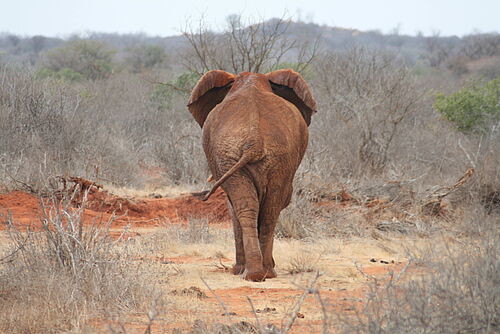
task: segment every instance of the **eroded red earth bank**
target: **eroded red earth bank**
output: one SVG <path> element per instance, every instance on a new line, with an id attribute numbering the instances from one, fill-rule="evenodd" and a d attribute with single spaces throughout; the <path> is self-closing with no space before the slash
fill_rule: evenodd
<path id="1" fill-rule="evenodd" d="M 229 222 L 229 218 L 226 205 L 226 196 L 220 189 L 205 202 L 189 194 L 182 195 L 174 198 L 125 198 L 117 196 L 103 190 L 93 190 L 88 196 L 83 215 L 85 224 L 90 224 L 106 222 L 113 220 L 111 227 L 122 227 L 128 225 L 135 227 L 155 226 L 166 223 L 180 223 L 185 222 L 189 219 L 208 218 L 211 223 Z M 50 198 L 39 198 L 31 194 L 20 191 L 16 191 L 0 195 L 0 229 L 5 229 L 7 225 L 7 220 L 11 220 L 16 227 L 29 227 L 36 230 L 41 227 L 41 219 L 43 215 L 43 203 L 50 204 Z M 81 204 L 81 199 L 76 199 L 70 210 L 78 208 Z"/>

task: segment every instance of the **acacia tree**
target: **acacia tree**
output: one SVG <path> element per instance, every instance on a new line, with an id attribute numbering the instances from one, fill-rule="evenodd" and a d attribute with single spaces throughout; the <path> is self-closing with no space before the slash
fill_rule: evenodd
<path id="1" fill-rule="evenodd" d="M 184 64 L 187 69 L 200 75 L 209 70 L 216 69 L 224 70 L 235 73 L 246 71 L 259 73 L 271 70 L 279 66 L 279 64 L 285 61 L 294 63 L 295 70 L 300 72 L 307 68 L 318 53 L 319 43 L 319 37 L 307 38 L 300 39 L 291 37 L 288 30 L 292 21 L 284 18 L 274 19 L 264 22 L 259 22 L 245 26 L 240 15 L 230 15 L 227 20 L 227 25 L 223 32 L 217 33 L 210 30 L 203 20 L 199 21 L 196 27 L 189 27 L 184 30 L 183 35 L 188 41 L 189 47 L 187 51 L 183 56 Z"/>

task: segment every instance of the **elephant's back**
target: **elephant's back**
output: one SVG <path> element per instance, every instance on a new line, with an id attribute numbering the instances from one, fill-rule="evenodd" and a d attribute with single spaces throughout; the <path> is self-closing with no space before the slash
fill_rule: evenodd
<path id="1" fill-rule="evenodd" d="M 251 99 L 233 98 L 227 98 L 213 109 L 208 116 L 203 127 L 202 138 L 203 136 L 203 145 L 207 159 L 214 159 L 208 164 L 217 167 L 216 175 L 219 177 L 233 165 L 245 154 L 251 157 L 250 162 L 253 163 L 261 160 L 263 153 L 263 147 L 258 127 L 259 123 L 258 119 L 259 115 L 253 107 L 255 103 Z"/>
<path id="2" fill-rule="evenodd" d="M 308 135 L 307 125 L 298 110 L 293 104 L 271 92 L 247 92 L 245 94 L 229 96 L 212 110 L 206 119 L 203 129 L 203 144 L 207 158 L 218 160 L 208 163 L 220 169 L 215 174 L 223 174 L 225 170 L 229 168 L 246 152 L 250 152 L 253 156 L 249 169 L 253 171 L 252 174 L 268 174 L 276 170 L 288 171 L 292 177 L 302 158 L 307 147 Z"/>
<path id="3" fill-rule="evenodd" d="M 291 163 L 297 167 L 300 163 L 307 147 L 308 139 L 308 127 L 299 110 L 290 102 L 274 94 L 270 94 L 268 98 L 267 108 L 261 111 L 259 121 L 259 129 L 264 143 L 266 154 L 273 156 L 280 156 L 286 159 L 287 163 Z"/>

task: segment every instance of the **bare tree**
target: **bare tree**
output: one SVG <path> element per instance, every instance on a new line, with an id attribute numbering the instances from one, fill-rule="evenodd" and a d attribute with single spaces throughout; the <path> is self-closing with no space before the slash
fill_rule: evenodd
<path id="1" fill-rule="evenodd" d="M 318 53 L 319 43 L 319 37 L 315 36 L 300 41 L 290 37 L 288 31 L 291 21 L 282 17 L 265 22 L 259 22 L 245 26 L 240 15 L 232 15 L 227 18 L 227 25 L 224 31 L 218 34 L 210 30 L 201 19 L 195 28 L 191 27 L 186 29 L 183 33 L 189 44 L 189 50 L 183 57 L 185 66 L 188 70 L 200 74 L 213 69 L 219 69 L 237 73 L 242 71 L 263 72 L 274 68 L 284 61 L 294 62 L 296 71 L 302 71 L 308 66 Z"/>
<path id="2" fill-rule="evenodd" d="M 12 45 L 15 49 L 18 46 L 21 41 L 21 38 L 19 36 L 12 34 L 11 34 L 7 36 L 7 40 L 8 40 L 10 45 Z"/>
<path id="3" fill-rule="evenodd" d="M 324 96 L 319 107 L 322 110 L 331 110 L 332 120 L 324 123 L 328 124 L 326 129 L 320 130 L 326 133 L 331 132 L 331 124 L 342 123 L 341 131 L 347 131 L 346 135 L 352 139 L 351 145 L 356 146 L 358 159 L 374 171 L 381 171 L 386 165 L 389 160 L 389 152 L 394 143 L 400 136 L 403 126 L 419 108 L 419 103 L 422 93 L 418 90 L 409 70 L 401 64 L 392 56 L 379 51 L 372 51 L 361 48 L 353 48 L 345 53 L 330 53 L 321 58 L 317 65 L 317 80 L 316 89 L 320 96 Z"/>
<path id="4" fill-rule="evenodd" d="M 453 47 L 442 38 L 440 38 L 440 32 L 434 32 L 432 36 L 425 38 L 425 44 L 427 53 L 425 57 L 428 60 L 431 67 L 438 67 L 449 57 Z"/>
<path id="5" fill-rule="evenodd" d="M 485 56 L 492 56 L 496 55 L 500 53 L 500 35 L 491 33 L 492 34 L 476 34 L 465 36 L 463 39 L 463 45 L 461 51 L 464 55 L 472 59 L 478 59 Z"/>

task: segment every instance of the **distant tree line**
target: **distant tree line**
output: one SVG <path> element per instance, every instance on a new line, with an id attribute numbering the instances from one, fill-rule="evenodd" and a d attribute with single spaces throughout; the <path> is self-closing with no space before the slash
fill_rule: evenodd
<path id="1" fill-rule="evenodd" d="M 114 50 L 118 59 L 128 59 L 134 71 L 153 66 L 164 61 L 162 49 L 166 54 L 173 54 L 178 50 L 189 48 L 198 37 L 203 37 L 204 41 L 198 40 L 197 43 L 212 41 L 225 42 L 232 46 L 229 50 L 239 50 L 239 52 L 258 52 L 259 50 L 244 50 L 242 36 L 237 32 L 252 31 L 254 38 L 265 30 L 278 29 L 276 39 L 261 42 L 272 43 L 271 48 L 276 55 L 285 51 L 285 55 L 296 57 L 300 50 L 298 46 L 311 41 L 316 36 L 321 36 L 322 50 L 340 51 L 349 49 L 354 46 L 360 46 L 394 52 L 411 64 L 422 62 L 432 67 L 445 66 L 460 72 L 460 68 L 466 60 L 475 60 L 500 54 L 500 33 L 472 33 L 461 38 L 455 36 L 445 37 L 436 32 L 431 37 L 420 34 L 416 36 L 401 35 L 397 29 L 388 34 L 384 34 L 379 31 L 362 31 L 317 25 L 313 23 L 294 22 L 282 19 L 274 19 L 264 22 L 245 25 L 239 16 L 233 15 L 228 17 L 226 29 L 220 32 L 214 32 L 201 22 L 196 27 L 192 26 L 185 29 L 183 35 L 166 37 L 150 36 L 143 34 L 125 34 L 91 33 L 84 37 L 75 35 L 65 39 L 40 36 L 24 37 L 6 33 L 0 33 L 0 56 L 3 60 L 33 64 L 37 64 L 43 54 L 49 50 L 79 40 L 89 40 L 104 43 Z M 289 50 L 284 50 L 282 44 L 291 46 L 283 40 L 294 42 Z M 145 49 L 144 46 L 154 46 Z M 205 47 L 205 56 L 208 51 Z M 282 61 L 287 61 L 286 56 Z M 251 34 L 246 37 L 252 38 Z"/>

